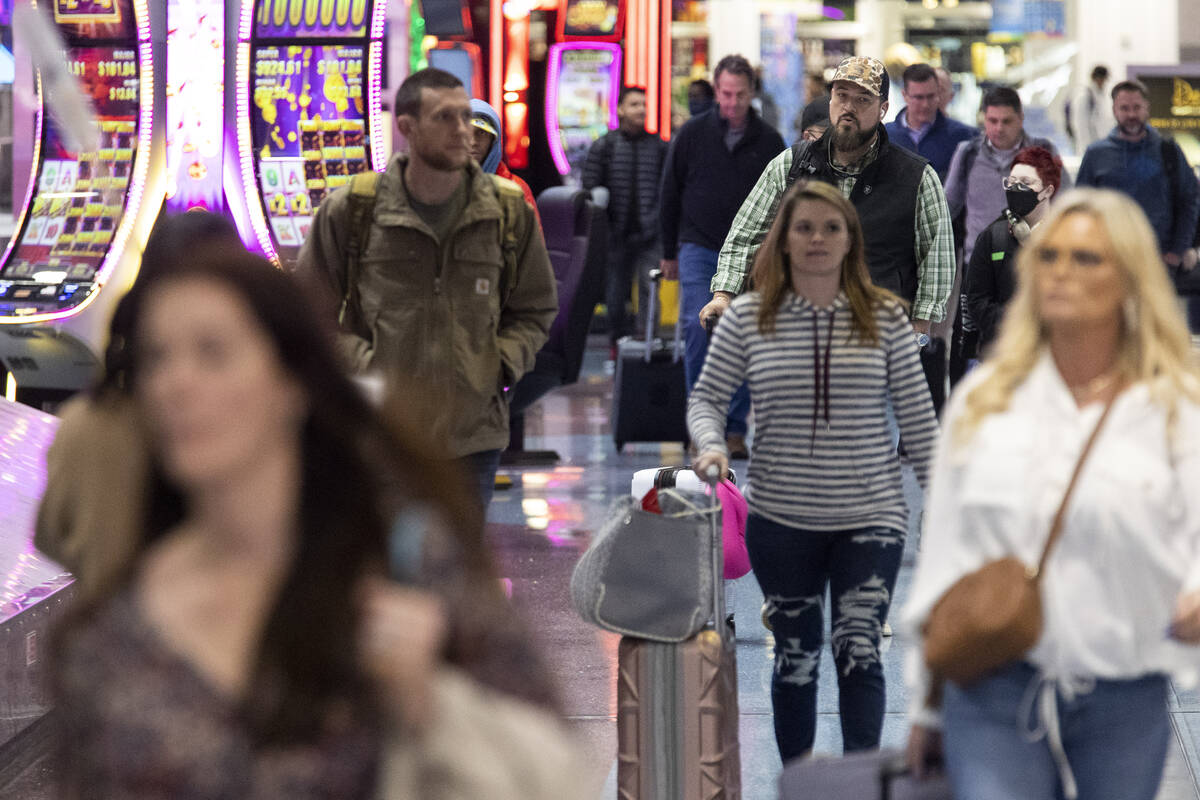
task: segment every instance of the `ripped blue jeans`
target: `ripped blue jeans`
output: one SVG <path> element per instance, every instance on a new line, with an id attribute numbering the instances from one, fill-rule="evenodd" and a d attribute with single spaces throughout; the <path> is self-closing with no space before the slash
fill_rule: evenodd
<path id="1" fill-rule="evenodd" d="M 829 532 L 796 529 L 751 514 L 747 523 L 746 542 L 752 567 L 765 597 L 775 640 L 772 700 L 777 745 L 784 762 L 811 752 L 816 729 L 818 669 L 824 638 L 824 604 L 827 585 L 832 599 L 831 644 L 838 678 L 840 719 L 845 752 L 875 749 L 879 744 L 885 705 L 884 673 L 880 653 L 882 634 L 902 556 L 905 533 L 895 529 L 876 527 Z"/>

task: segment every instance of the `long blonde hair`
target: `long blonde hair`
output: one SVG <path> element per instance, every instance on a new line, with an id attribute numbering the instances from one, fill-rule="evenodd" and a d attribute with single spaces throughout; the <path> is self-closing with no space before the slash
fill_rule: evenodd
<path id="1" fill-rule="evenodd" d="M 992 372 L 967 395 L 965 411 L 954 432 L 955 445 L 965 445 L 987 415 L 1005 411 L 1015 390 L 1027 378 L 1048 340 L 1047 328 L 1042 324 L 1034 278 L 1037 252 L 1068 215 L 1089 214 L 1107 234 L 1117 266 L 1124 279 L 1126 296 L 1117 365 L 1125 382 L 1146 382 L 1153 399 L 1165 408 L 1172 423 L 1180 396 L 1200 401 L 1200 379 L 1191 350 L 1190 335 L 1177 303 L 1176 297 L 1160 259 L 1156 237 L 1140 207 L 1124 194 L 1110 190 L 1085 188 L 1073 190 L 1061 198 L 1017 254 L 1018 288 L 1005 313 L 999 334 L 985 362 Z"/>
<path id="2" fill-rule="evenodd" d="M 865 258 L 865 247 L 859 218 L 854 205 L 835 187 L 820 180 L 799 181 L 783 195 L 772 225 L 755 259 L 751 277 L 752 286 L 762 297 L 757 321 L 759 332 L 765 336 L 774 331 L 776 317 L 791 285 L 791 273 L 785 249 L 788 230 L 795 207 L 801 200 L 818 200 L 833 206 L 844 219 L 851 246 L 841 265 L 840 288 L 846 293 L 852 313 L 851 335 L 857 335 L 861 343 L 875 345 L 879 339 L 875 308 L 880 307 L 891 308 L 899 316 L 906 307 L 901 299 L 889 291 L 874 285 L 871 281 Z"/>

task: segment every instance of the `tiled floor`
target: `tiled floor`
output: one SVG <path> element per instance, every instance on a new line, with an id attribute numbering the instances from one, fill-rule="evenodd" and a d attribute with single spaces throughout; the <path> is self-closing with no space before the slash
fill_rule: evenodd
<path id="1" fill-rule="evenodd" d="M 629 478 L 635 470 L 665 464 L 683 464 L 684 454 L 680 445 L 627 445 L 624 453 L 616 454 L 608 429 L 611 379 L 605 375 L 598 352 L 589 352 L 581 383 L 550 394 L 527 414 L 527 447 L 556 449 L 564 459 L 554 468 L 513 470 L 514 488 L 497 494 L 488 515 L 505 574 L 513 579 L 514 598 L 538 628 L 565 690 L 566 707 L 573 724 L 589 745 L 591 770 L 586 778 L 606 800 L 615 797 L 615 672 L 617 637 L 581 623 L 569 604 L 568 584 L 572 568 L 611 499 L 629 490 Z M 770 634 L 758 623 L 761 595 L 752 576 L 745 577 L 736 587 L 743 793 L 744 800 L 774 800 L 780 763 L 774 744 L 769 692 L 772 659 Z M 1192 800 L 1200 798 L 1196 774 L 1200 769 L 1200 691 L 1174 691 L 1170 704 L 1175 731 L 1159 800 Z M 882 745 L 901 747 L 907 734 L 901 664 L 910 642 L 900 634 L 886 644 L 887 708 Z M 827 651 L 821 669 L 817 752 L 840 753 L 841 745 L 831 659 Z M 904 603 L 916 552 L 916 535 L 910 535 L 895 595 L 896 604 Z M 910 505 L 921 502 L 916 483 L 908 475 Z"/>

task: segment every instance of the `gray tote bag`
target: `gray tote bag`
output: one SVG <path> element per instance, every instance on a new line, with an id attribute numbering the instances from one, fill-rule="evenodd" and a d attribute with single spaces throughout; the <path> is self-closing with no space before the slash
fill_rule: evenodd
<path id="1" fill-rule="evenodd" d="M 712 616 L 713 578 L 712 570 L 713 526 L 707 515 L 717 512 L 697 505 L 673 490 L 658 493 L 662 515 L 644 511 L 636 498 L 627 496 L 616 499 L 608 512 L 607 522 L 594 534 L 593 540 L 575 567 L 571 580 L 572 603 L 583 619 L 602 628 L 621 634 L 663 642 L 682 642 L 699 632 Z"/>

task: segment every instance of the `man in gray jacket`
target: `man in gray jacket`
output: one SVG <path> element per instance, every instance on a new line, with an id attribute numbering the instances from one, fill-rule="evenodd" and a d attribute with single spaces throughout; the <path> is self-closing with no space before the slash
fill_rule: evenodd
<path id="1" fill-rule="evenodd" d="M 1000 86 L 985 93 L 982 103 L 984 114 L 984 132 L 958 145 L 945 182 L 945 192 L 952 219 L 958 220 L 965 215 L 964 263 L 968 263 L 978 235 L 1000 216 L 1006 204 L 1002 180 L 1008 175 L 1012 160 L 1021 149 L 1032 146 L 1044 147 L 1057 157 L 1057 150 L 1049 140 L 1028 136 L 1023 127 L 1024 117 L 1020 97 L 1014 89 Z M 1058 189 L 1059 194 L 1072 186 L 1070 178 L 1064 170 L 1063 186 Z"/>
<path id="2" fill-rule="evenodd" d="M 395 155 L 373 189 L 369 210 L 361 224 L 355 221 L 356 185 L 332 194 L 318 209 L 311 233 L 299 256 L 297 271 L 326 291 L 331 310 L 342 306 L 340 341 L 351 367 L 359 372 L 378 371 L 424 391 L 432 417 L 425 422 L 432 442 L 444 443 L 448 456 L 459 459 L 477 476 L 485 506 L 491 495 L 499 454 L 508 441 L 507 391 L 532 365 L 558 311 L 554 273 L 533 212 L 515 183 L 484 173 L 470 157 L 472 113 L 468 95 L 458 78 L 438 69 L 425 69 L 409 75 L 397 92 L 395 106 L 399 128 L 408 143 L 409 153 Z"/>

